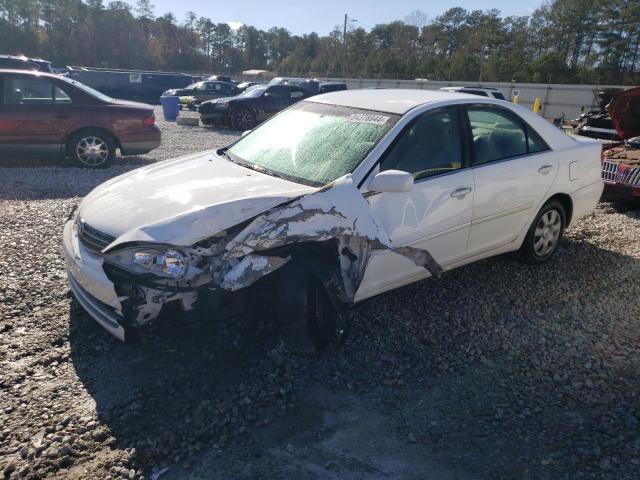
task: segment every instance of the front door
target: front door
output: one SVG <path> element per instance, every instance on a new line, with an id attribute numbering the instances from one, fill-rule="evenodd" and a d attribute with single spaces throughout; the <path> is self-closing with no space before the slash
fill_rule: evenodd
<path id="1" fill-rule="evenodd" d="M 382 170 L 400 170 L 414 174 L 415 182 L 411 191 L 406 193 L 372 193 L 367 198 L 373 214 L 391 238 L 394 247 L 411 246 L 427 250 L 444 269 L 465 256 L 472 214 L 474 187 L 473 173 L 468 165 L 462 126 L 462 109 L 448 108 L 425 113 L 415 119 L 406 127 L 383 157 L 379 166 L 374 169 L 372 176 Z M 384 291 L 427 277 L 429 273 L 404 257 L 389 251 L 374 251 L 355 299 L 360 300 Z"/>
<path id="2" fill-rule="evenodd" d="M 0 152 L 13 154 L 28 153 L 44 153 L 59 152 L 65 134 L 72 122 L 71 107 L 71 100 L 68 95 L 56 86 L 48 78 L 39 78 L 29 75 L 9 74 L 3 76 L 2 102 L 0 106 Z"/>
<path id="3" fill-rule="evenodd" d="M 469 256 L 480 256 L 514 242 L 528 225 L 533 214 L 538 211 L 557 174 L 558 168 L 557 157 L 531 127 L 514 114 L 504 109 L 488 106 L 479 106 L 468 108 L 468 117 L 473 136 L 474 152 L 473 170 L 475 189 L 473 216 L 468 248 Z"/>

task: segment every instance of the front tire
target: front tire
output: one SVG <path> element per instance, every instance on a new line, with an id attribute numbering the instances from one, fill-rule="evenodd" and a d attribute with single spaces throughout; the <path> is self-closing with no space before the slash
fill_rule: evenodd
<path id="1" fill-rule="evenodd" d="M 254 128 L 256 122 L 256 118 L 254 113 L 247 108 L 242 107 L 233 111 L 230 116 L 230 122 L 232 127 L 237 130 L 241 131 L 245 131 L 250 130 Z"/>
<path id="2" fill-rule="evenodd" d="M 337 313 L 325 288 L 317 278 L 306 268 L 294 260 L 283 268 L 278 280 L 277 297 L 278 320 L 286 343 L 291 350 L 298 353 L 311 353 L 324 350 L 337 340 Z"/>
<path id="3" fill-rule="evenodd" d="M 526 236 L 520 251 L 521 258 L 527 263 L 532 264 L 539 264 L 544 262 L 550 258 L 557 250 L 560 243 L 561 243 L 566 225 L 566 212 L 562 204 L 556 200 L 551 200 L 543 206 L 534 220 Z"/>
<path id="4" fill-rule="evenodd" d="M 112 136 L 107 132 L 95 129 L 87 129 L 73 134 L 69 139 L 67 146 L 67 153 L 76 166 L 87 168 L 105 168 L 111 165 L 114 161 L 116 150 L 116 144 Z"/>

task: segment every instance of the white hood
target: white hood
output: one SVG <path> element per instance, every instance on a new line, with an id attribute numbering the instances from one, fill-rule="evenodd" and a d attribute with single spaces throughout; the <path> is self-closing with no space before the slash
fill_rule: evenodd
<path id="1" fill-rule="evenodd" d="M 79 217 L 89 225 L 116 238 L 111 247 L 124 242 L 135 241 L 146 241 L 183 246 L 187 246 L 251 218 L 289 199 L 312 192 L 316 189 L 251 170 L 221 158 L 212 151 L 208 151 L 141 168 L 110 180 L 94 189 L 82 202 L 79 209 Z"/>

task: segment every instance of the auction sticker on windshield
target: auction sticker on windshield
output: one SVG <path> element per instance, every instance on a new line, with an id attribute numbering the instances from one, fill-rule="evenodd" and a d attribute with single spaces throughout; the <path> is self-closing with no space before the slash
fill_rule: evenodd
<path id="1" fill-rule="evenodd" d="M 379 125 L 384 125 L 390 118 L 387 116 L 375 114 L 351 114 L 349 117 L 349 121 L 359 123 L 365 123 Z"/>

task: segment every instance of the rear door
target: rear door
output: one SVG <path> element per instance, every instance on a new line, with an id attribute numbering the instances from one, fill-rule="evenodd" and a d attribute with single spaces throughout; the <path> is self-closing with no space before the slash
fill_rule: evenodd
<path id="1" fill-rule="evenodd" d="M 494 105 L 468 106 L 467 111 L 470 130 L 473 138 L 473 171 L 475 191 L 472 223 L 468 247 L 469 256 L 479 256 L 504 246 L 516 240 L 523 229 L 527 227 L 531 217 L 540 207 L 557 174 L 558 168 L 557 156 L 534 130 L 512 111 Z"/>
<path id="2" fill-rule="evenodd" d="M 65 134 L 72 122 L 72 106 L 70 97 L 48 78 L 16 74 L 5 74 L 2 78 L 2 101 L 0 105 L 0 147 L 4 153 L 43 153 L 60 152 L 62 142 Z"/>

